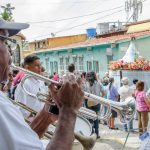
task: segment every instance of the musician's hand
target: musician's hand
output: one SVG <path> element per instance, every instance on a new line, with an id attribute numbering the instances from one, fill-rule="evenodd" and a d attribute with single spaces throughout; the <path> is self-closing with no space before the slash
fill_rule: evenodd
<path id="1" fill-rule="evenodd" d="M 44 134 L 47 130 L 49 125 L 50 124 L 54 123 L 57 119 L 58 121 L 58 116 L 48 112 L 49 108 L 49 104 L 47 102 L 44 107 L 35 117 L 32 121 L 30 125 L 31 128 L 37 133 L 40 138 L 42 138 Z"/>
<path id="2" fill-rule="evenodd" d="M 48 111 L 49 115 L 49 119 L 50 123 L 54 123 L 57 119 L 58 121 L 58 115 L 56 115 L 52 113 L 49 112 L 50 103 L 49 105 L 49 103 L 45 103 L 43 110 L 44 111 L 47 113 Z"/>
<path id="3" fill-rule="evenodd" d="M 69 108 L 74 110 L 78 110 L 82 104 L 83 95 L 84 95 L 82 90 L 81 89 L 80 85 L 76 82 L 76 80 L 72 75 L 71 77 L 65 78 L 63 81 L 63 83 L 60 89 L 56 89 L 54 85 L 52 84 L 49 86 L 51 95 L 53 99 L 54 99 L 56 104 L 57 104 L 59 108 L 66 107 L 64 108 Z"/>

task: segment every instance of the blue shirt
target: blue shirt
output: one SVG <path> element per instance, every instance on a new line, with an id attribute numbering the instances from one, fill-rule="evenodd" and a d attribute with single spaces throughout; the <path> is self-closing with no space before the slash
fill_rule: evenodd
<path id="1" fill-rule="evenodd" d="M 112 84 L 110 90 L 109 87 L 110 83 L 107 88 L 107 99 L 109 99 L 113 101 L 117 101 L 117 96 L 119 95 L 117 90 L 115 86 Z"/>

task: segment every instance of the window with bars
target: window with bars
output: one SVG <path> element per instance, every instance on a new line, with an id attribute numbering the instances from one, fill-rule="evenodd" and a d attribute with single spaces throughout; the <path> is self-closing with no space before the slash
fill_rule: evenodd
<path id="1" fill-rule="evenodd" d="M 93 61 L 93 68 L 94 72 L 98 73 L 99 71 L 99 62 L 97 61 Z"/>
<path id="2" fill-rule="evenodd" d="M 53 62 L 50 62 L 50 74 L 53 75 L 54 71 L 54 69 Z"/>
<path id="3" fill-rule="evenodd" d="M 59 67 L 60 65 L 60 71 L 63 72 L 64 70 L 64 59 L 62 58 L 60 58 L 60 62 Z"/>
<path id="4" fill-rule="evenodd" d="M 113 59 L 113 55 L 111 56 L 107 56 L 107 64 L 109 64 Z"/>
<path id="5" fill-rule="evenodd" d="M 47 58 L 49 57 L 45 58 L 46 69 L 49 74 L 49 58 Z"/>
<path id="6" fill-rule="evenodd" d="M 68 71 L 69 61 L 69 57 L 67 57 L 65 58 L 66 64 L 66 68 L 65 66 L 66 71 Z"/>
<path id="7" fill-rule="evenodd" d="M 73 63 L 75 66 L 75 70 L 78 70 L 77 61 L 77 57 L 73 57 Z"/>
<path id="8" fill-rule="evenodd" d="M 54 61 L 54 72 L 58 73 L 58 62 L 56 61 Z"/>
<path id="9" fill-rule="evenodd" d="M 91 71 L 92 69 L 92 62 L 91 61 L 87 61 L 87 71 Z"/>
<path id="10" fill-rule="evenodd" d="M 83 72 L 84 71 L 83 66 L 83 57 L 79 57 L 79 72 Z"/>

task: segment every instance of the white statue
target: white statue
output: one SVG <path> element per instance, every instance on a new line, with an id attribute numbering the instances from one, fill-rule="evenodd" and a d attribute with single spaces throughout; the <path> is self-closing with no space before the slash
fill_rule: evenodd
<path id="1" fill-rule="evenodd" d="M 136 49 L 134 44 L 133 41 L 131 41 L 129 46 L 126 52 L 126 53 L 122 59 L 125 63 L 130 63 L 134 62 L 135 59 Z"/>

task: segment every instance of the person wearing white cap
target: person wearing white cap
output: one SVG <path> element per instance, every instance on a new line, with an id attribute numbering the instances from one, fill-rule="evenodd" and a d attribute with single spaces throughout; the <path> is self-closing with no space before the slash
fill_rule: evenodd
<path id="1" fill-rule="evenodd" d="M 122 85 L 123 86 L 119 88 L 118 92 L 120 96 L 120 101 L 123 102 L 127 99 L 127 98 L 132 97 L 132 91 L 129 85 L 129 79 L 127 77 L 123 77 L 121 81 Z M 127 124 L 129 125 L 125 124 L 124 125 L 124 129 L 127 133 L 128 130 L 132 131 L 133 129 L 133 120 L 132 120 Z"/>
<path id="2" fill-rule="evenodd" d="M 54 122 L 57 116 L 49 112 L 50 107 L 51 107 L 49 103 L 46 103 L 43 109 L 39 112 L 35 118 L 31 123 L 30 126 L 26 123 L 20 111 L 16 107 L 16 106 L 12 104 L 2 91 L 0 91 L 0 150 L 45 150 L 39 138 L 43 136 L 48 127 L 50 123 Z M 56 128 L 55 134 L 53 138 L 49 143 L 46 148 L 48 150 L 71 150 L 72 146 L 72 142 L 74 138 L 74 128 L 78 110 L 81 106 L 83 97 L 83 93 L 80 86 L 75 79 L 72 81 L 68 81 L 67 78 L 63 84 L 62 84 L 61 88 L 57 90 L 54 85 L 51 84 L 49 87 L 52 98 L 54 99 L 59 108 L 58 124 Z M 7 81 L 10 68 L 11 62 L 10 54 L 5 44 L 7 40 L 11 40 L 8 36 L 16 35 L 21 29 L 25 29 L 29 26 L 28 24 L 16 23 L 9 23 L 3 20 L 0 20 L 0 78 L 0 83 L 4 83 Z"/>
<path id="3" fill-rule="evenodd" d="M 125 99 L 131 96 L 132 96 L 132 92 L 130 87 L 129 84 L 129 79 L 127 77 L 123 77 L 121 81 L 122 85 L 123 86 L 119 88 L 118 92 L 120 96 L 120 100 L 121 102 L 125 101 Z"/>

